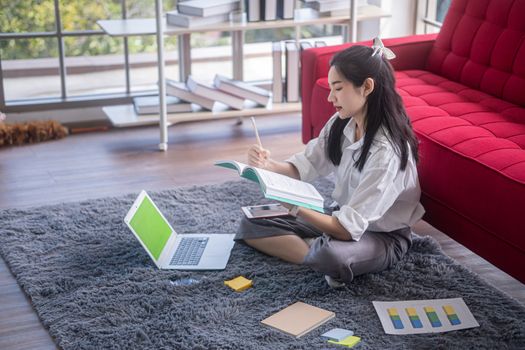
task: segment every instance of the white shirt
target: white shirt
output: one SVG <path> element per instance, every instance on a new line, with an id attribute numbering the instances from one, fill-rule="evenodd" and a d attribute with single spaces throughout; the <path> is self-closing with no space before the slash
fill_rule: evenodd
<path id="1" fill-rule="evenodd" d="M 298 169 L 301 180 L 309 182 L 332 173 L 335 175 L 335 187 L 331 197 L 341 209 L 332 213 L 351 235 L 353 240 L 358 241 L 366 230 L 381 232 L 388 232 L 414 225 L 424 215 L 424 210 L 419 201 L 421 192 L 418 177 L 416 165 L 410 154 L 405 170 L 400 170 L 401 159 L 395 152 L 393 146 L 387 139 L 383 129 L 379 129 L 370 148 L 369 155 L 361 172 L 353 165 L 358 159 L 363 143 L 364 137 L 355 143 L 355 134 L 356 122 L 352 118 L 343 131 L 344 135 L 342 158 L 339 166 L 335 166 L 326 155 L 327 136 L 334 121 L 340 116 L 336 113 L 327 123 L 321 131 L 319 137 L 310 141 L 303 152 L 298 153 L 287 160 Z"/>

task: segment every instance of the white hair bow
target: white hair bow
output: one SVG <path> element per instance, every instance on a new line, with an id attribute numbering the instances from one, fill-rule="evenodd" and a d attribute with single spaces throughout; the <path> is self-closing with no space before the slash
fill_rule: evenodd
<path id="1" fill-rule="evenodd" d="M 396 57 L 396 56 L 393 51 L 386 47 L 385 47 L 383 43 L 379 37 L 375 37 L 373 40 L 373 44 L 372 47 L 374 50 L 372 54 L 372 57 L 378 54 L 382 57 L 384 57 L 389 60 L 390 60 Z"/>

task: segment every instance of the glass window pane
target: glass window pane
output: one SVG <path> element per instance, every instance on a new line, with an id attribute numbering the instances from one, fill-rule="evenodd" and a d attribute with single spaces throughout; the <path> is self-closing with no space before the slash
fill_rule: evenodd
<path id="1" fill-rule="evenodd" d="M 0 27 L 2 32 L 10 33 L 31 32 L 38 32 L 55 31 L 55 13 L 53 0 L 19 0 L 15 1 L 5 0 L 0 1 Z"/>
<path id="2" fill-rule="evenodd" d="M 91 95 L 105 93 L 122 93 L 126 91 L 125 74 L 125 67 L 122 38 L 115 38 L 103 35 L 99 36 L 94 36 L 68 37 L 64 39 L 66 55 L 65 61 L 67 76 L 66 85 L 67 95 L 72 96 Z"/>
<path id="3" fill-rule="evenodd" d="M 127 18 L 140 18 L 155 17 L 155 0 L 126 0 Z M 168 11 L 176 10 L 176 6 L 177 0 L 163 0 L 163 8 L 165 12 Z"/>
<path id="4" fill-rule="evenodd" d="M 153 90 L 157 89 L 158 74 L 157 61 L 157 57 L 156 36 L 134 36 L 128 38 L 128 44 L 130 55 L 130 77 L 131 91 L 135 92 Z M 166 77 L 170 79 L 178 80 L 178 69 L 177 36 L 169 36 L 164 39 L 165 72 Z"/>
<path id="5" fill-rule="evenodd" d="M 450 5 L 451 0 L 437 0 L 436 7 L 436 21 L 437 21 L 442 23 L 444 19 Z"/>
<path id="6" fill-rule="evenodd" d="M 216 74 L 219 73 L 226 76 L 231 77 L 233 73 L 232 66 L 232 58 L 231 37 L 230 32 L 207 32 L 192 34 L 191 38 L 192 56 L 192 65 L 191 69 L 192 75 L 195 79 L 204 83 L 211 84 Z"/>
<path id="7" fill-rule="evenodd" d="M 62 26 L 64 31 L 87 30 L 100 30 L 100 27 L 96 23 L 97 20 L 106 19 L 116 19 L 121 18 L 121 6 L 119 0 L 60 0 L 59 3 L 60 13 Z"/>
<path id="8" fill-rule="evenodd" d="M 2 69 L 5 97 L 7 103 L 14 100 L 53 97 L 60 97 L 61 94 L 57 39 L 53 38 L 36 38 L 32 39 L 27 39 L 5 40 L 0 41 L 1 47 L 0 54 L 2 58 Z"/>

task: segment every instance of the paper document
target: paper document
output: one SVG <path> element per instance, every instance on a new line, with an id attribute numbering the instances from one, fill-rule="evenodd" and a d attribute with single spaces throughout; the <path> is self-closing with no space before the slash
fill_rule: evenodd
<path id="1" fill-rule="evenodd" d="M 478 327 L 480 326 L 461 297 L 449 299 L 419 300 L 390 302 L 373 301 L 374 307 L 379 317 L 385 333 L 398 335 L 424 333 L 436 333 Z"/>

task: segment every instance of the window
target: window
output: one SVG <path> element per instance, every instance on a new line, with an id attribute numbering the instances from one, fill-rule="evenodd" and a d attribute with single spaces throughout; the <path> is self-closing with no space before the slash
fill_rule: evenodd
<path id="1" fill-rule="evenodd" d="M 96 22 L 102 19 L 153 18 L 155 10 L 155 0 L 19 0 L 10 2 L 2 8 L 0 42 L 0 111 L 27 111 L 45 108 L 55 108 L 130 102 L 135 94 L 155 93 L 157 81 L 157 62 L 156 39 L 153 35 L 123 37 L 112 37 L 104 33 Z M 230 32 L 208 32 L 191 34 L 192 73 L 198 80 L 211 81 L 216 72 L 232 77 L 232 38 Z M 295 28 L 278 28 L 259 30 L 247 30 L 244 35 L 243 77 L 245 81 L 266 81 L 272 79 L 271 42 L 281 40 L 294 40 L 297 35 Z M 329 45 L 342 43 L 342 27 L 333 25 L 301 27 L 300 37 L 307 39 L 318 38 Z M 166 36 L 164 40 L 165 51 L 166 75 L 169 79 L 179 80 L 177 36 Z M 164 12 L 176 8 L 176 0 L 163 0 Z"/>
<path id="2" fill-rule="evenodd" d="M 153 17 L 155 0 L 19 0 L 3 3 L 0 19 L 0 27 L 3 31 L 0 35 L 0 109 L 5 110 L 10 107 L 27 106 L 22 110 L 29 110 L 43 104 L 62 104 L 106 100 L 112 97 L 128 97 L 133 88 L 128 74 L 130 62 L 141 61 L 133 55 L 145 53 L 155 56 L 156 45 L 154 36 L 134 38 L 113 38 L 105 34 L 96 23 L 98 19 L 114 19 L 140 17 Z M 175 0 L 163 0 L 166 10 L 175 7 Z"/>
<path id="3" fill-rule="evenodd" d="M 440 29 L 445 17 L 448 10 L 450 6 L 451 0 L 418 0 L 418 21 L 416 31 L 418 34 L 425 33 L 437 33 Z"/>

